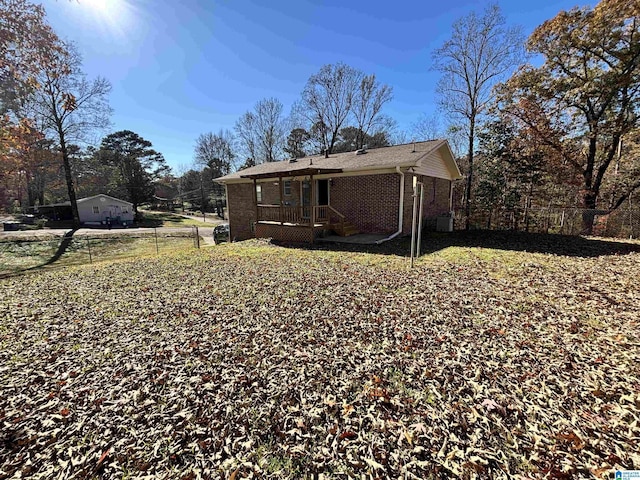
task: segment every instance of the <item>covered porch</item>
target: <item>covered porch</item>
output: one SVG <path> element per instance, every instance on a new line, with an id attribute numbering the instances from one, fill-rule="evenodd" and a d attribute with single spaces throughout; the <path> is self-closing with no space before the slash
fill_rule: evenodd
<path id="1" fill-rule="evenodd" d="M 309 166 L 297 170 L 242 176 L 253 180 L 253 196 L 255 212 L 255 237 L 260 238 L 272 238 L 283 241 L 313 243 L 317 237 L 322 235 L 326 232 L 333 230 L 339 235 L 347 235 L 354 227 L 347 222 L 344 215 L 329 204 L 329 181 L 326 176 L 342 173 L 342 169 L 317 168 Z M 300 183 L 300 205 L 292 205 L 285 201 L 285 181 Z M 269 203 L 262 203 L 262 185 L 273 180 L 278 187 L 278 195 L 277 202 Z"/>

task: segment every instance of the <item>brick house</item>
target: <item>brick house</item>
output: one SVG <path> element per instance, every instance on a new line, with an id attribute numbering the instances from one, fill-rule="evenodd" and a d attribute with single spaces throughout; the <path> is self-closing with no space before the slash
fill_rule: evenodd
<path id="1" fill-rule="evenodd" d="M 350 235 L 358 232 L 384 234 L 390 238 L 411 233 L 413 209 L 414 182 L 422 184 L 424 193 L 422 211 L 424 225 L 435 225 L 438 216 L 448 215 L 451 210 L 452 182 L 462 177 L 446 140 L 433 140 L 347 153 L 331 154 L 327 159 L 322 155 L 261 164 L 215 179 L 226 187 L 226 192 L 231 239 L 240 240 L 256 237 L 269 237 L 283 241 L 313 242 L 316 237 L 332 231 L 340 235 Z"/>

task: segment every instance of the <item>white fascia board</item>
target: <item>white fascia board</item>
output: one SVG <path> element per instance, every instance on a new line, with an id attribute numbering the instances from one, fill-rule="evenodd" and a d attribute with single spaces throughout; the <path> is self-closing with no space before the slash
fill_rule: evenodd
<path id="1" fill-rule="evenodd" d="M 404 170 L 415 166 L 415 162 L 411 162 L 382 168 L 378 166 L 367 167 L 361 169 L 345 170 L 341 173 L 322 174 L 314 175 L 314 179 L 322 179 L 346 177 L 393 173 L 397 173 L 396 167 L 399 167 Z M 219 183 L 227 185 L 230 184 L 246 184 L 253 183 L 252 179 L 241 178 L 239 179 L 231 179 Z M 258 179 L 257 183 L 272 182 L 280 177 L 275 176 L 268 178 Z M 290 180 L 305 177 L 301 175 L 299 176 L 281 176 L 282 180 Z"/>

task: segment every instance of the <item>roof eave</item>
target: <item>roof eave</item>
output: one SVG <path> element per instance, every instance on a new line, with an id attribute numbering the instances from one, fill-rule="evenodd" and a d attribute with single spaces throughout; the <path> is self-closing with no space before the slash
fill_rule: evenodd
<path id="1" fill-rule="evenodd" d="M 364 172 L 362 173 L 377 171 L 382 173 L 386 171 L 394 171 L 398 168 L 404 169 L 416 166 L 416 162 L 404 162 L 393 165 L 382 166 L 376 165 L 359 168 L 329 169 L 321 169 L 319 173 L 314 173 L 314 175 L 337 175 L 338 177 L 343 174 L 351 174 L 359 172 Z M 257 181 L 272 178 L 280 178 L 276 172 L 275 174 L 249 175 L 245 175 L 238 177 L 225 179 L 224 177 L 212 180 L 221 184 L 226 184 L 249 183 L 255 177 Z M 290 178 L 309 175 L 296 171 L 282 172 L 282 178 Z"/>
<path id="2" fill-rule="evenodd" d="M 269 172 L 258 174 L 241 175 L 241 178 L 252 179 L 252 180 L 263 179 L 281 178 L 282 177 L 319 175 L 328 174 L 335 174 L 342 173 L 343 169 L 321 168 L 304 168 L 302 169 L 286 171 Z"/>

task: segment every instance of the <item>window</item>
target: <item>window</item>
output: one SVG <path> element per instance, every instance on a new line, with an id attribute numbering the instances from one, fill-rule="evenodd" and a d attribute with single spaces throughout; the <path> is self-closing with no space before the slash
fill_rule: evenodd
<path id="1" fill-rule="evenodd" d="M 285 180 L 283 185 L 284 195 L 286 196 L 290 196 L 291 194 L 291 180 Z"/>
<path id="2" fill-rule="evenodd" d="M 122 210 L 122 214 L 127 214 L 128 212 L 128 211 L 127 207 L 123 207 Z"/>
<path id="3" fill-rule="evenodd" d="M 93 212 L 94 214 L 98 214 L 100 213 L 99 210 L 99 206 L 93 206 Z"/>
<path id="4" fill-rule="evenodd" d="M 262 203 L 262 186 L 260 185 L 256 185 L 256 195 L 257 203 Z"/>

